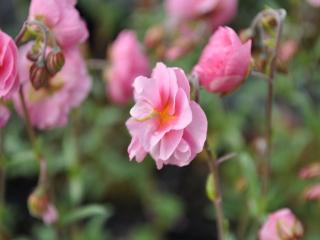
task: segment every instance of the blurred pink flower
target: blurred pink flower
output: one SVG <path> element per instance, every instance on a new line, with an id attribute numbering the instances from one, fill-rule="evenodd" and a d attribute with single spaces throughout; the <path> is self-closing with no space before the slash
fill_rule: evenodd
<path id="1" fill-rule="evenodd" d="M 111 99 L 114 103 L 123 104 L 127 103 L 132 99 L 133 91 L 132 84 L 135 78 L 140 75 L 148 75 L 150 71 L 148 59 L 143 52 L 135 34 L 133 31 L 122 31 L 112 46 L 110 50 L 110 56 L 111 66 L 106 70 L 107 88 L 107 94 Z"/>
<path id="2" fill-rule="evenodd" d="M 18 52 L 16 45 L 11 37 L 6 34 L 0 30 L 0 98 L 8 98 L 18 89 L 19 83 L 17 76 L 17 60 Z"/>
<path id="3" fill-rule="evenodd" d="M 187 20 L 195 20 L 201 18 L 207 22 L 212 28 L 213 31 L 219 26 L 228 24 L 234 17 L 236 15 L 238 2 L 237 0 L 182 0 L 166 0 L 165 4 L 165 8 L 168 15 L 170 19 L 173 24 L 178 24 L 183 23 Z"/>
<path id="4" fill-rule="evenodd" d="M 319 184 L 312 186 L 305 189 L 304 194 L 304 198 L 308 200 L 320 200 L 320 184 Z"/>
<path id="5" fill-rule="evenodd" d="M 78 107 L 87 96 L 91 87 L 91 79 L 88 74 L 84 60 L 82 57 L 78 48 L 68 49 L 65 53 L 65 64 L 61 71 L 50 80 L 50 85 L 48 89 L 44 88 L 36 91 L 32 86 L 29 80 L 29 70 L 32 63 L 26 58 L 26 54 L 32 45 L 26 45 L 20 49 L 19 75 L 22 83 L 28 109 L 32 124 L 39 129 L 50 129 L 58 127 L 62 127 L 68 122 L 68 114 L 73 108 Z M 16 95 L 14 99 L 15 106 L 19 114 L 23 116 L 22 108 L 19 97 Z"/>
<path id="6" fill-rule="evenodd" d="M 79 44 L 84 42 L 88 37 L 88 31 L 85 22 L 81 18 L 77 9 L 75 8 L 76 0 L 45 0 L 45 4 L 43 0 L 32 0 L 29 11 L 29 20 L 35 20 L 42 21 L 47 27 L 51 29 L 60 46 L 64 48 L 74 47 Z"/>
<path id="7" fill-rule="evenodd" d="M 303 168 L 299 173 L 299 177 L 302 179 L 307 179 L 311 178 L 320 177 L 320 163 L 313 163 Z"/>
<path id="8" fill-rule="evenodd" d="M 283 240 L 300 239 L 303 235 L 303 228 L 300 222 L 291 211 L 290 209 L 284 208 L 286 209 L 281 209 L 269 215 L 266 222 L 262 227 L 259 232 L 259 240 Z"/>
<path id="9" fill-rule="evenodd" d="M 49 204 L 45 210 L 42 214 L 42 218 L 44 223 L 48 225 L 55 223 L 58 219 L 58 212 L 56 208 L 53 204 Z"/>
<path id="10" fill-rule="evenodd" d="M 314 7 L 320 7 L 320 0 L 307 0 L 311 6 L 312 5 Z"/>
<path id="11" fill-rule="evenodd" d="M 188 165 L 203 148 L 207 132 L 207 120 L 205 114 L 199 105 L 190 99 L 190 88 L 188 80 L 183 70 L 179 68 L 168 68 L 162 63 L 158 63 L 154 69 L 151 78 L 147 78 L 142 76 L 136 78 L 133 85 L 136 104 L 130 111 L 131 117 L 126 124 L 132 138 L 128 151 L 130 159 L 136 158 L 138 162 L 142 162 L 148 152 L 154 159 L 159 170 L 166 164 L 181 166 L 180 167 Z"/>
<path id="12" fill-rule="evenodd" d="M 208 13 L 214 10 L 215 8 L 221 0 L 187 0 L 189 1 L 183 0 L 166 0 L 165 5 L 166 10 L 169 16 L 175 20 L 179 20 L 194 19 L 200 16 Z"/>
<path id="13" fill-rule="evenodd" d="M 212 29 L 213 30 L 217 29 L 220 26 L 226 25 L 230 23 L 236 15 L 238 6 L 238 0 L 220 0 L 214 11 L 208 18 L 208 22 Z"/>
<path id="14" fill-rule="evenodd" d="M 279 57 L 281 61 L 287 62 L 291 59 L 292 59 L 294 55 L 295 55 L 297 51 L 299 46 L 298 45 L 297 41 L 293 40 L 288 40 L 281 44 L 279 51 Z"/>
<path id="15" fill-rule="evenodd" d="M 9 119 L 11 114 L 10 113 L 10 112 L 7 107 L 4 106 L 0 104 L 0 128 L 6 127 L 5 126 L 7 123 Z"/>
<path id="16" fill-rule="evenodd" d="M 224 94 L 235 90 L 244 81 L 248 74 L 250 69 L 251 55 L 251 39 L 244 44 L 243 45 L 234 30 L 228 27 L 220 27 L 213 35 L 209 41 L 208 45 L 205 47 L 198 63 L 194 68 L 193 72 L 199 79 L 201 85 L 210 92 Z"/>

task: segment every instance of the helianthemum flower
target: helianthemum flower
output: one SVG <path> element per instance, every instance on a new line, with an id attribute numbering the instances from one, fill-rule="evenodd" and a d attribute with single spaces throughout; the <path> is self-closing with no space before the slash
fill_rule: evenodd
<path id="1" fill-rule="evenodd" d="M 133 85 L 134 89 L 134 96 L 136 103 L 130 112 L 131 117 L 126 124 L 129 131 L 132 137 L 131 143 L 128 149 L 130 159 L 134 158 L 139 162 L 143 161 L 148 152 L 155 160 L 158 170 L 167 164 L 180 166 L 187 166 L 203 148 L 207 133 L 207 120 L 205 114 L 199 105 L 190 99 L 190 88 L 188 80 L 183 70 L 179 68 L 169 68 L 159 62 L 154 69 L 151 78 L 141 76 L 136 78 Z"/>
<path id="2" fill-rule="evenodd" d="M 42 0 L 32 0 L 31 3 L 29 13 L 29 20 L 36 20 L 41 22 L 45 24 L 52 32 L 54 36 L 58 42 L 59 46 L 63 48 L 68 48 L 73 47 L 83 42 L 87 39 L 88 35 L 88 31 L 85 23 L 81 18 L 78 11 L 75 7 L 77 0 L 46 0 L 45 2 Z"/>
<path id="3" fill-rule="evenodd" d="M 132 99 L 133 93 L 132 83 L 137 76 L 142 75 L 148 75 L 150 71 L 148 59 L 142 50 L 141 46 L 136 36 L 135 32 L 126 30 L 121 32 L 112 46 L 109 51 L 110 57 L 110 65 L 107 69 L 105 73 L 105 77 L 107 81 L 107 94 L 113 102 L 120 104 L 125 104 Z"/>
<path id="4" fill-rule="evenodd" d="M 0 98 L 8 98 L 17 90 L 19 83 L 17 76 L 17 63 L 18 51 L 16 45 L 11 37 L 6 34 L 0 30 Z"/>

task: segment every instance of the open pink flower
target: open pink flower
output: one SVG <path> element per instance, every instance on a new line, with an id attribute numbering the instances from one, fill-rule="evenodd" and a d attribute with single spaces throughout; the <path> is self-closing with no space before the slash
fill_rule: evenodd
<path id="1" fill-rule="evenodd" d="M 10 111 L 5 107 L 6 106 L 0 105 L 0 128 L 3 128 L 7 123 L 9 119 L 11 114 L 10 115 Z"/>
<path id="2" fill-rule="evenodd" d="M 5 33 L 0 30 L 0 98 L 9 98 L 17 89 L 19 85 L 19 82 L 17 78 L 17 58 L 18 54 L 17 52 L 17 48 L 12 38 Z"/>
<path id="3" fill-rule="evenodd" d="M 110 97 L 113 102 L 120 104 L 124 104 L 132 99 L 133 91 L 132 84 L 135 78 L 140 75 L 148 75 L 150 70 L 148 60 L 142 50 L 135 33 L 132 31 L 122 31 L 112 46 L 110 50 L 111 66 L 107 69 L 106 74 L 106 78 L 108 82 L 107 87 L 107 93 Z"/>
<path id="4" fill-rule="evenodd" d="M 269 215 L 266 222 L 260 230 L 259 235 L 259 240 L 283 240 L 300 239 L 303 235 L 303 228 L 300 222 L 291 211 L 290 209 L 284 208 L 286 209 L 281 209 Z"/>
<path id="5" fill-rule="evenodd" d="M 45 0 L 45 4 L 43 0 L 32 0 L 29 11 L 29 20 L 35 20 L 42 21 L 53 33 L 58 42 L 61 47 L 66 48 L 73 47 L 79 44 L 84 42 L 88 37 L 88 31 L 85 23 L 81 18 L 76 8 L 75 9 L 76 0 Z"/>
<path id="6" fill-rule="evenodd" d="M 243 45 L 236 33 L 230 27 L 220 27 L 213 35 L 209 41 L 202 54 L 198 63 L 193 70 L 194 74 L 198 77 L 202 86 L 208 91 L 222 94 L 230 92 L 234 90 L 244 81 L 248 74 L 250 68 L 251 56 L 251 39 Z"/>
<path id="7" fill-rule="evenodd" d="M 34 90 L 29 80 L 29 76 L 28 72 L 32 63 L 26 58 L 26 54 L 32 45 L 27 45 L 21 48 L 20 53 L 19 75 L 23 85 L 27 105 L 31 120 L 32 125 L 40 129 L 49 129 L 58 127 L 62 127 L 68 122 L 68 114 L 73 108 L 78 107 L 88 94 L 91 86 L 91 79 L 87 71 L 85 63 L 78 48 L 68 49 L 65 53 L 65 64 L 62 70 L 51 79 L 50 80 L 50 87 L 47 89 Z M 17 110 L 20 115 L 23 116 L 22 108 L 19 97 L 15 95 L 14 102 Z"/>
<path id="8" fill-rule="evenodd" d="M 183 70 L 179 68 L 168 68 L 162 63 L 158 63 L 154 69 L 151 78 L 147 78 L 142 76 L 136 78 L 133 85 L 136 104 L 130 111 L 131 117 L 126 124 L 132 138 L 128 151 L 130 159 L 134 158 L 139 162 L 143 161 L 148 152 L 154 159 L 159 170 L 166 164 L 181 166 L 180 167 L 188 165 L 203 148 L 207 132 L 207 120 L 205 114 L 199 105 L 190 99 L 190 88 L 188 80 Z"/>

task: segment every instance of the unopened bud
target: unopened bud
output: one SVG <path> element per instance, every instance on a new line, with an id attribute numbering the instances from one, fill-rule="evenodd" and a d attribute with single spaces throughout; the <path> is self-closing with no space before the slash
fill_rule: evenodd
<path id="1" fill-rule="evenodd" d="M 33 87 L 37 90 L 41 89 L 39 88 L 47 87 L 49 84 L 49 73 L 45 66 L 39 66 L 39 64 L 35 63 L 31 66 L 30 70 L 29 75 L 30 73 L 30 79 Z"/>
<path id="2" fill-rule="evenodd" d="M 27 56 L 27 57 L 30 61 L 35 62 L 37 61 L 41 53 L 41 43 L 39 42 L 37 42 L 33 44 L 32 48 L 28 51 Z"/>
<path id="3" fill-rule="evenodd" d="M 31 215 L 37 218 L 41 218 L 46 224 L 51 224 L 57 221 L 58 217 L 58 213 L 55 207 L 50 200 L 47 189 L 45 187 L 39 186 L 38 186 L 33 193 L 29 196 L 28 201 L 28 205 L 29 211 Z"/>
<path id="4" fill-rule="evenodd" d="M 48 196 L 46 196 L 45 191 L 45 190 L 41 188 L 38 188 L 29 196 L 28 201 L 28 206 L 30 214 L 35 217 L 41 217 L 47 206 L 49 202 Z"/>
<path id="5" fill-rule="evenodd" d="M 46 58 L 46 67 L 48 71 L 52 76 L 59 72 L 61 70 L 65 63 L 65 59 L 63 53 L 60 51 L 57 52 L 53 51 L 49 53 Z"/>

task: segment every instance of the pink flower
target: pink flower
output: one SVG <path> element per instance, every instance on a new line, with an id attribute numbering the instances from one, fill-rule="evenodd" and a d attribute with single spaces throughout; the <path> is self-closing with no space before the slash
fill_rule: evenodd
<path id="1" fill-rule="evenodd" d="M 212 29 L 214 30 L 218 28 L 220 26 L 228 24 L 232 21 L 235 16 L 237 12 L 238 5 L 238 1 L 236 0 L 220 0 L 214 11 L 208 18 L 208 22 Z"/>
<path id="2" fill-rule="evenodd" d="M 188 165 L 203 148 L 207 132 L 207 120 L 205 114 L 199 105 L 190 99 L 190 88 L 188 80 L 183 70 L 179 68 L 168 68 L 162 63 L 158 63 L 154 69 L 151 78 L 147 78 L 142 76 L 136 78 L 133 85 L 136 104 L 130 111 L 131 117 L 126 124 L 132 138 L 128 151 L 130 159 L 134 158 L 139 162 L 143 161 L 148 152 L 154 159 L 159 170 L 165 165 L 176 165 L 181 167 Z"/>
<path id="3" fill-rule="evenodd" d="M 165 5 L 166 10 L 169 16 L 174 19 L 179 20 L 194 19 L 200 16 L 208 13 L 214 10 L 215 8 L 221 0 L 187 0 L 189 1 L 183 0 L 166 0 Z"/>
<path id="4" fill-rule="evenodd" d="M 55 223 L 58 219 L 58 212 L 56 208 L 53 204 L 49 204 L 45 210 L 42 214 L 42 218 L 44 223 L 48 225 Z"/>
<path id="5" fill-rule="evenodd" d="M 61 47 L 66 48 L 73 47 L 79 44 L 84 42 L 88 37 L 88 31 L 85 23 L 81 18 L 76 8 L 75 9 L 76 0 L 45 0 L 45 4 L 43 0 L 32 0 L 29 11 L 29 20 L 35 20 L 42 21 L 49 28 L 50 28 L 58 42 Z"/>
<path id="6" fill-rule="evenodd" d="M 10 117 L 10 115 L 11 115 L 9 110 L 4 106 L 0 104 L 0 128 L 6 127 L 5 126 L 7 123 Z"/>
<path id="7" fill-rule="evenodd" d="M 311 6 L 312 5 L 314 7 L 320 7 L 320 0 L 307 0 Z"/>
<path id="8" fill-rule="evenodd" d="M 58 127 L 62 127 L 68 122 L 68 114 L 73 108 L 78 107 L 87 96 L 90 90 L 91 84 L 91 80 L 88 74 L 85 63 L 80 53 L 79 49 L 75 48 L 69 49 L 65 52 L 65 64 L 61 71 L 50 80 L 50 85 L 48 89 L 44 88 L 36 91 L 32 86 L 29 80 L 29 76 L 28 72 L 31 65 L 31 62 L 26 59 L 26 54 L 32 45 L 27 45 L 20 49 L 20 60 L 21 58 L 19 73 L 22 83 L 28 109 L 32 124 L 39 129 L 50 129 Z M 23 113 L 19 97 L 15 95 L 14 100 L 15 106 L 19 114 L 23 117 Z"/>
<path id="9" fill-rule="evenodd" d="M 17 48 L 12 38 L 5 33 L 0 30 L 0 98 L 9 98 L 17 89 L 19 85 L 19 82 L 17 78 Z"/>
<path id="10" fill-rule="evenodd" d="M 287 62 L 293 58 L 297 51 L 299 46 L 298 45 L 297 41 L 293 40 L 288 40 L 282 44 L 281 45 L 279 51 L 279 57 L 281 61 L 286 62 Z"/>
<path id="11" fill-rule="evenodd" d="M 149 69 L 149 65 L 147 57 L 145 56 L 137 39 L 136 34 L 132 31 L 122 31 L 112 46 L 110 51 L 111 65 L 106 72 L 106 78 L 108 82 L 107 87 L 107 93 L 110 97 L 113 102 L 120 104 L 124 104 L 131 100 L 133 93 L 132 84 L 135 78 L 140 75 L 148 75 L 150 70 Z"/>
<path id="12" fill-rule="evenodd" d="M 248 74 L 250 68 L 251 56 L 251 39 L 243 45 L 238 36 L 231 28 L 225 27 L 220 27 L 213 35 L 209 41 L 202 54 L 198 63 L 195 67 L 193 72 L 199 79 L 202 86 L 207 90 L 211 92 L 224 94 L 235 90 L 244 81 Z"/>
<path id="13" fill-rule="evenodd" d="M 306 188 L 304 192 L 304 198 L 308 200 L 320 200 L 320 184 L 316 185 Z"/>
<path id="14" fill-rule="evenodd" d="M 187 0 L 189 1 L 181 0 L 166 0 L 165 5 L 166 11 L 169 16 L 171 21 L 175 24 L 183 23 L 186 20 L 196 20 L 201 18 L 210 25 L 213 30 L 222 25 L 228 24 L 234 17 L 236 15 L 238 2 L 237 0 Z"/>
<path id="15" fill-rule="evenodd" d="M 313 163 L 303 168 L 299 173 L 299 177 L 302 179 L 307 179 L 311 178 L 320 177 L 320 164 L 318 163 Z"/>
<path id="16" fill-rule="evenodd" d="M 286 209 L 281 209 L 269 215 L 266 222 L 260 230 L 259 235 L 259 240 L 283 240 L 300 239 L 303 235 L 303 228 L 300 222 L 291 211 L 290 209 L 284 208 Z"/>

